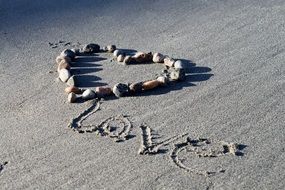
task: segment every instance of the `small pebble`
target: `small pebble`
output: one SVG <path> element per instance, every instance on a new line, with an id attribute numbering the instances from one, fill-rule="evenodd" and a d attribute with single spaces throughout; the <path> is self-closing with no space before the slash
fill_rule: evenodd
<path id="1" fill-rule="evenodd" d="M 177 60 L 176 62 L 175 60 L 174 67 L 176 69 L 185 69 L 185 66 L 181 60 Z"/>
<path id="2" fill-rule="evenodd" d="M 156 63 L 163 63 L 165 57 L 160 53 L 154 53 L 153 56 L 153 62 Z"/>
<path id="3" fill-rule="evenodd" d="M 164 58 L 164 64 L 169 67 L 173 67 L 175 62 L 175 60 L 169 57 L 165 57 L 167 58 Z"/>
<path id="4" fill-rule="evenodd" d="M 97 44 L 90 43 L 90 44 L 85 45 L 83 48 L 83 52 L 86 53 L 96 53 L 100 52 L 100 46 Z"/>
<path id="5" fill-rule="evenodd" d="M 70 70 L 65 69 L 61 69 L 59 72 L 59 77 L 62 82 L 67 82 L 67 81 L 71 76 L 70 72 L 68 71 Z"/>
<path id="6" fill-rule="evenodd" d="M 67 83 L 68 86 L 76 86 L 75 82 L 75 78 L 74 75 L 72 76 L 68 79 L 66 83 Z"/>
<path id="7" fill-rule="evenodd" d="M 124 60 L 124 55 L 120 54 L 117 58 L 118 63 L 119 62 L 123 62 Z"/>
<path id="8" fill-rule="evenodd" d="M 96 94 L 93 90 L 89 89 L 86 89 L 82 94 L 82 99 L 87 100 L 88 100 L 96 98 Z"/>
<path id="9" fill-rule="evenodd" d="M 77 98 L 76 94 L 72 92 L 68 94 L 68 98 L 67 99 L 69 103 L 73 103 L 76 102 Z"/>
<path id="10" fill-rule="evenodd" d="M 176 69 L 170 73 L 170 78 L 175 81 L 181 81 L 185 80 L 186 76 L 185 75 L 185 71 L 182 69 Z"/>
<path id="11" fill-rule="evenodd" d="M 116 46 L 114 45 L 108 45 L 107 47 L 107 51 L 110 53 L 112 53 L 116 50 Z"/>
<path id="12" fill-rule="evenodd" d="M 117 83 L 112 89 L 112 90 L 116 97 L 121 97 L 129 95 L 129 88 L 127 84 L 119 83 Z"/>
<path id="13" fill-rule="evenodd" d="M 74 59 L 76 55 L 75 56 L 75 52 L 73 52 L 73 51 L 69 49 L 66 49 L 62 51 L 60 55 L 62 57 L 70 57 L 72 61 Z"/>

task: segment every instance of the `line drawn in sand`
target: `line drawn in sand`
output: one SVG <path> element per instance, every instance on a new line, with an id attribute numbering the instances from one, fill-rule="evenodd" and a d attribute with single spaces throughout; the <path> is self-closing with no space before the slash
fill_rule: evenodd
<path id="1" fill-rule="evenodd" d="M 188 133 L 183 134 L 181 135 L 177 135 L 164 140 L 160 142 L 156 143 L 153 141 L 154 137 L 151 128 L 145 125 L 142 125 L 140 126 L 141 130 L 141 145 L 139 149 L 138 153 L 142 155 L 149 154 L 154 154 L 162 152 L 163 150 L 159 149 L 164 146 L 165 146 L 174 141 L 184 137 L 188 135 Z"/>
<path id="2" fill-rule="evenodd" d="M 8 161 L 6 161 L 2 164 L 0 164 L 0 173 L 3 173 L 1 172 L 5 169 L 4 168 L 8 163 Z"/>
<path id="3" fill-rule="evenodd" d="M 132 128 L 132 124 L 128 118 L 128 116 L 123 115 L 113 116 L 108 118 L 104 120 L 100 123 L 96 125 L 96 124 L 83 125 L 82 123 L 93 114 L 99 110 L 100 110 L 100 104 L 99 100 L 94 100 L 91 104 L 91 106 L 85 110 L 78 116 L 72 119 L 68 127 L 72 128 L 75 131 L 79 133 L 94 133 L 98 135 L 105 136 L 109 136 L 110 138 L 114 138 L 116 142 L 121 142 L 129 139 L 133 137 L 135 136 L 129 134 L 130 133 Z M 122 128 L 120 131 L 118 129 Z"/>
<path id="4" fill-rule="evenodd" d="M 207 177 L 220 173 L 224 173 L 225 171 L 224 169 L 213 171 L 209 171 L 193 169 L 189 167 L 184 165 L 182 161 L 179 158 L 179 153 L 183 151 L 188 151 L 186 152 L 194 153 L 198 158 L 207 157 L 211 158 L 223 156 L 230 154 L 238 156 L 242 156 L 244 154 L 240 151 L 247 146 L 243 145 L 241 145 L 234 143 L 229 143 L 222 141 L 212 141 L 208 139 L 204 138 L 192 139 L 188 136 L 186 142 L 176 144 L 175 147 L 172 152 L 171 157 L 171 158 L 176 165 L 180 168 L 192 173 L 205 176 Z"/>

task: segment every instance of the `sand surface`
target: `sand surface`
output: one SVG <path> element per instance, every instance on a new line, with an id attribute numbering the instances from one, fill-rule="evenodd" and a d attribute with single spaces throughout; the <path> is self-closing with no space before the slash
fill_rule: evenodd
<path id="1" fill-rule="evenodd" d="M 39 0 L 0 0 L 0 131 L 0 189 L 195 189 L 284 189 L 285 185 L 284 175 L 285 167 L 284 141 L 285 137 L 284 123 L 285 113 L 285 4 L 283 0 L 229 1 L 220 0 L 174 1 L 158 0 L 154 1 L 124 0 L 113 1 Z M 63 49 L 91 42 L 102 45 L 115 44 L 119 48 L 145 51 L 160 52 L 176 58 L 188 60 L 189 68 L 185 82 L 148 92 L 136 97 L 114 98 L 101 101 L 101 109 L 86 120 L 84 124 L 98 124 L 106 118 L 122 114 L 127 115 L 133 126 L 130 132 L 131 138 L 119 143 L 108 136 L 103 137 L 94 133 L 78 134 L 67 127 L 70 120 L 89 107 L 90 103 L 69 104 L 63 91 L 65 84 L 57 81 L 55 58 Z M 99 54 L 95 57 L 80 60 L 85 68 L 78 68 L 73 71 L 79 75 L 80 86 L 94 88 L 100 85 L 112 85 L 118 82 L 131 82 L 149 79 L 162 70 L 162 66 L 157 64 L 124 66 L 110 61 L 110 55 Z M 192 139 L 204 138 L 211 139 L 213 143 L 205 145 L 205 152 L 210 151 L 209 147 L 222 141 L 241 144 L 242 150 L 238 157 L 229 153 L 215 157 L 197 157 L 191 143 L 185 143 L 188 136 Z M 137 154 L 144 140 L 149 139 L 154 143 L 163 143 L 156 154 Z M 210 177 L 199 175 L 189 170 L 214 171 L 222 171 Z M 164 139 L 188 133 L 188 135 L 167 143 Z M 150 133 L 140 127 L 143 123 L 150 128 Z M 65 41 L 55 46 L 49 46 L 60 41 Z"/>

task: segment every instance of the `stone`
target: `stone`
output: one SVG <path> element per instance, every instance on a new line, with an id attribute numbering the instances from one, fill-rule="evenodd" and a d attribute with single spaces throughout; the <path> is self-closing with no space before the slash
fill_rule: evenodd
<path id="1" fill-rule="evenodd" d="M 72 61 L 74 59 L 76 55 L 75 56 L 75 52 L 73 52 L 73 51 L 69 49 L 66 49 L 62 51 L 60 55 L 62 57 L 70 57 Z"/>
<path id="2" fill-rule="evenodd" d="M 85 45 L 82 50 L 83 50 L 83 53 L 96 53 L 100 52 L 100 46 L 97 44 L 90 43 L 90 44 Z"/>
<path id="3" fill-rule="evenodd" d="M 70 50 L 74 52 L 76 56 L 80 55 L 80 49 L 74 48 Z"/>
<path id="4" fill-rule="evenodd" d="M 118 63 L 119 62 L 123 62 L 124 60 L 124 55 L 120 54 L 117 58 Z"/>
<path id="5" fill-rule="evenodd" d="M 72 58 L 68 57 L 57 56 L 56 59 L 56 63 L 58 63 L 58 64 L 63 60 L 64 60 L 68 63 L 72 62 L 71 61 L 71 59 Z"/>
<path id="6" fill-rule="evenodd" d="M 102 47 L 101 51 L 103 52 L 107 52 L 108 50 L 107 46 L 103 46 L 105 47 Z"/>
<path id="7" fill-rule="evenodd" d="M 63 59 L 64 60 L 60 60 L 62 61 L 58 64 L 57 71 L 58 73 L 61 69 L 65 69 L 69 70 L 70 69 L 70 65 Z"/>
<path id="8" fill-rule="evenodd" d="M 177 60 L 176 62 L 175 60 L 174 67 L 176 69 L 185 69 L 185 65 L 181 60 Z"/>
<path id="9" fill-rule="evenodd" d="M 107 48 L 107 52 L 112 53 L 117 49 L 115 45 L 108 45 Z"/>
<path id="10" fill-rule="evenodd" d="M 131 58 L 133 58 L 135 62 L 140 63 L 151 62 L 153 58 L 153 56 L 151 52 L 147 53 L 142 52 L 138 52 Z"/>
<path id="11" fill-rule="evenodd" d="M 116 57 L 117 57 L 121 54 L 122 54 L 124 53 L 120 50 L 117 49 L 113 52 L 113 56 Z"/>
<path id="12" fill-rule="evenodd" d="M 168 81 L 167 77 L 163 76 L 161 76 L 157 78 L 157 81 L 159 81 L 161 85 L 166 85 Z"/>
<path id="13" fill-rule="evenodd" d="M 73 103 L 76 102 L 77 98 L 76 94 L 72 92 L 71 92 L 68 94 L 68 98 L 67 99 L 69 103 Z"/>
<path id="14" fill-rule="evenodd" d="M 109 87 L 96 87 L 95 92 L 96 93 L 98 97 L 102 97 L 111 95 L 113 93 L 111 88 Z"/>
<path id="15" fill-rule="evenodd" d="M 155 88 L 161 84 L 161 82 L 157 80 L 149 80 L 151 81 L 147 81 L 143 82 L 142 86 L 143 90 L 149 90 Z"/>
<path id="16" fill-rule="evenodd" d="M 173 58 L 167 57 L 165 58 L 164 59 L 164 64 L 169 67 L 173 67 L 175 62 L 175 60 Z"/>
<path id="17" fill-rule="evenodd" d="M 82 94 L 82 99 L 87 100 L 88 100 L 96 98 L 96 94 L 93 90 L 89 89 L 86 89 Z"/>
<path id="18" fill-rule="evenodd" d="M 66 83 L 67 83 L 68 86 L 76 86 L 75 80 L 75 76 L 74 75 L 72 76 L 68 79 Z"/>
<path id="19" fill-rule="evenodd" d="M 78 88 L 74 86 L 70 86 L 65 88 L 65 92 L 68 93 L 68 94 L 72 92 L 76 94 L 82 94 L 83 90 Z"/>
<path id="20" fill-rule="evenodd" d="M 133 61 L 131 56 L 125 56 L 124 61 L 122 61 L 126 64 L 129 64 Z"/>
<path id="21" fill-rule="evenodd" d="M 135 93 L 142 92 L 143 89 L 142 84 L 143 86 L 143 82 L 136 82 L 138 83 L 133 83 L 129 85 L 129 88 L 132 93 Z"/>
<path id="22" fill-rule="evenodd" d="M 59 72 L 59 77 L 62 82 L 67 82 L 67 81 L 71 76 L 70 72 L 68 71 L 70 70 L 65 69 L 61 69 Z"/>
<path id="23" fill-rule="evenodd" d="M 152 61 L 155 63 L 163 63 L 164 61 L 165 56 L 164 56 L 160 53 L 155 53 L 154 52 Z"/>
<path id="24" fill-rule="evenodd" d="M 170 78 L 175 81 L 181 81 L 185 80 L 186 77 L 185 72 L 183 69 L 176 69 L 170 73 Z"/>
<path id="25" fill-rule="evenodd" d="M 116 83 L 118 84 L 115 84 L 113 88 L 112 89 L 112 90 L 116 97 L 123 97 L 129 95 L 129 88 L 127 84 L 120 83 Z"/>

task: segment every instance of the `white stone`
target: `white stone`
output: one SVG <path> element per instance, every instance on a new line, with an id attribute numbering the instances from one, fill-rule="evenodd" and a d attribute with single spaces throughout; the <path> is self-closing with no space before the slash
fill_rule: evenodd
<path id="1" fill-rule="evenodd" d="M 77 97 L 75 93 L 72 92 L 68 94 L 68 102 L 70 103 L 74 103 L 76 101 Z"/>
<path id="2" fill-rule="evenodd" d="M 124 60 L 124 56 L 122 54 L 118 56 L 117 59 L 118 62 L 123 62 Z"/>
<path id="3" fill-rule="evenodd" d="M 177 60 L 176 62 L 175 60 L 174 67 L 176 69 L 184 69 L 185 67 L 185 66 L 181 60 Z"/>
<path id="4" fill-rule="evenodd" d="M 165 57 L 160 53 L 154 53 L 153 56 L 153 62 L 156 63 L 162 63 L 163 62 Z"/>
<path id="5" fill-rule="evenodd" d="M 114 57 L 117 57 L 121 54 L 123 53 L 121 51 L 117 49 L 117 50 L 114 51 L 113 54 Z"/>
<path id="6" fill-rule="evenodd" d="M 67 81 L 71 76 L 70 72 L 68 71 L 70 70 L 65 69 L 61 69 L 59 72 L 59 77 L 62 82 L 67 82 Z"/>
<path id="7" fill-rule="evenodd" d="M 94 99 L 96 97 L 96 93 L 92 90 L 90 89 L 86 89 L 82 94 L 82 99 L 87 100 Z"/>

